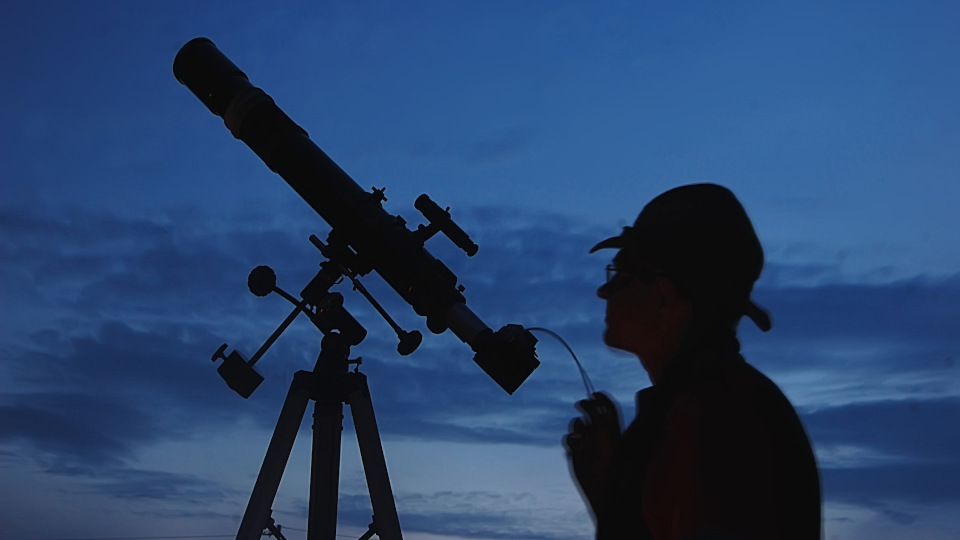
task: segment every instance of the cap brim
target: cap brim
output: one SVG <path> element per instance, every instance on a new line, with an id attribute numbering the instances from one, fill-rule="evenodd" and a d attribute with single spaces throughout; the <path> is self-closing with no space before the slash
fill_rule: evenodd
<path id="1" fill-rule="evenodd" d="M 593 253 L 597 251 L 602 249 L 613 248 L 623 248 L 626 244 L 626 239 L 622 236 L 616 236 L 604 240 L 600 242 L 595 245 L 590 249 L 589 253 Z"/>

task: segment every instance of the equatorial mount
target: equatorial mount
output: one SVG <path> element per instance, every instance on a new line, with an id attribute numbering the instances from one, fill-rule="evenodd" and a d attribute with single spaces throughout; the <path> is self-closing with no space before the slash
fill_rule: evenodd
<path id="1" fill-rule="evenodd" d="M 410 354 L 416 350 L 422 341 L 422 334 L 418 331 L 407 331 L 403 330 L 369 292 L 359 279 L 357 273 L 341 265 L 338 270 L 352 282 L 354 290 L 358 291 L 369 302 L 391 327 L 397 335 L 399 342 L 397 348 L 398 353 L 405 356 Z M 329 257 L 333 255 L 329 247 L 325 244 L 315 235 L 310 235 L 309 240 L 323 255 Z M 374 193 L 378 193 L 383 198 L 383 189 L 378 190 L 374 188 Z"/>
<path id="2" fill-rule="evenodd" d="M 367 332 L 343 306 L 343 295 L 338 292 L 330 292 L 330 288 L 340 282 L 344 276 L 351 280 L 354 289 L 367 299 L 394 331 L 398 338 L 397 352 L 402 355 L 409 355 L 417 349 L 422 341 L 422 335 L 418 330 L 407 331 L 400 327 L 381 305 L 362 284 L 356 273 L 332 259 L 335 251 L 313 234 L 309 239 L 328 259 L 320 263 L 320 270 L 301 292 L 299 300 L 278 286 L 276 274 L 269 266 L 261 265 L 253 269 L 248 276 L 248 288 L 254 296 L 265 297 L 274 292 L 289 302 L 295 307 L 248 361 L 236 350 L 226 354 L 227 344 L 223 344 L 212 356 L 211 361 L 224 360 L 217 371 L 231 388 L 246 399 L 263 382 L 263 378 L 253 367 L 279 337 L 300 314 L 305 314 L 318 330 L 325 335 L 336 330 L 349 346 L 358 345 L 365 337 Z"/>

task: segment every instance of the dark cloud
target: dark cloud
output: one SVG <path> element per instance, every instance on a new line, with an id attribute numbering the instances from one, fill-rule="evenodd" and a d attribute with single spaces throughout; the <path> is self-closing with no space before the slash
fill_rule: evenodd
<path id="1" fill-rule="evenodd" d="M 247 420 L 272 428 L 294 371 L 311 368 L 319 350 L 319 333 L 302 321 L 291 328 L 257 366 L 267 380 L 249 401 L 238 398 L 217 376 L 209 355 L 224 341 L 249 357 L 289 310 L 279 298 L 256 299 L 246 291 L 246 274 L 254 265 L 268 263 L 276 269 L 282 286 L 295 295 L 310 278 L 320 257 L 305 240 L 313 221 L 252 210 L 243 220 L 201 218 L 191 212 L 152 219 L 61 213 L 45 215 L 41 209 L 5 208 L 2 215 L 3 296 L 16 300 L 22 310 L 14 323 L 28 332 L 4 335 L 2 347 L 7 385 L 0 396 L 0 435 L 10 454 L 32 460 L 48 473 L 84 477 L 92 490 L 167 500 L 217 497 L 217 487 L 204 488 L 192 477 L 129 467 L 136 450 L 160 441 L 184 439 L 209 427 Z M 761 285 L 754 296 L 773 313 L 775 325 L 770 335 L 744 330 L 744 344 L 751 362 L 777 374 L 814 369 L 821 373 L 863 373 L 860 383 L 844 388 L 841 400 L 805 399 L 802 410 L 815 445 L 828 455 L 854 447 L 859 453 L 839 465 L 827 463 L 823 473 L 827 499 L 869 505 L 900 521 L 911 519 L 888 500 L 931 502 L 957 499 L 959 440 L 947 427 L 960 421 L 960 408 L 949 382 L 955 379 L 960 280 L 917 280 L 883 284 L 838 283 L 813 286 Z M 398 357 L 394 335 L 368 304 L 343 286 L 348 307 L 371 333 L 352 356 L 363 356 L 381 433 L 386 436 L 479 443 L 508 442 L 557 448 L 583 389 L 572 361 L 561 346 L 540 333 L 541 366 L 513 397 L 503 392 L 471 361 L 473 353 L 452 335 L 431 336 L 406 304 L 373 275 L 365 283 L 405 328 L 425 331 L 425 343 L 411 357 Z M 545 215 L 518 216 L 506 209 L 476 208 L 463 211 L 463 224 L 482 248 L 478 256 L 469 259 L 442 237 L 427 246 L 461 278 L 470 308 L 493 328 L 511 322 L 550 328 L 569 340 L 602 390 L 620 384 L 626 391 L 625 415 L 630 416 L 629 391 L 646 383 L 635 360 L 614 361 L 600 344 L 603 304 L 594 296 L 606 259 L 586 252 L 603 233 L 561 217 Z M 412 513 L 410 525 L 433 531 L 503 537 L 536 533 L 507 528 L 500 532 L 486 526 L 494 516 L 457 517 L 456 525 L 444 525 L 453 515 Z M 903 378 L 899 393 L 912 401 L 879 401 L 869 386 Z M 838 363 L 837 347 L 859 346 L 857 354 Z M 816 396 L 815 381 L 784 389 Z M 368 516 L 353 519 L 361 527 Z"/>
<path id="2" fill-rule="evenodd" d="M 231 416 L 222 387 L 210 377 L 210 366 L 202 364 L 202 353 L 182 334 L 137 332 L 119 323 L 106 323 L 97 336 L 66 339 L 55 351 L 26 351 L 5 360 L 18 366 L 18 390 L 1 395 L 0 438 L 26 444 L 26 452 L 48 467 L 90 470 L 105 465 L 116 465 L 132 457 L 139 447 L 156 441 L 187 436 L 205 424 L 228 421 Z"/>
<path id="3" fill-rule="evenodd" d="M 127 468 L 99 472 L 86 485 L 92 493 L 127 500 L 169 501 L 192 504 L 198 507 L 215 503 L 224 499 L 225 495 L 220 487 L 208 481 L 192 475 L 177 474 L 161 471 L 153 471 Z M 199 515 L 217 515 L 200 513 Z"/>
<path id="4" fill-rule="evenodd" d="M 198 217 L 178 214 L 131 218 L 113 215 L 74 215 L 70 213 L 45 216 L 35 209 L 13 209 L 2 213 L 2 226 L 8 234 L 7 241 L 0 245 L 8 262 L 5 273 L 28 275 L 38 298 L 95 315 L 97 310 L 125 308 L 128 312 L 157 313 L 164 309 L 173 314 L 212 312 L 229 297 L 232 287 L 245 285 L 246 273 L 255 265 L 271 259 L 288 260 L 300 251 L 312 255 L 316 252 L 307 242 L 303 227 L 289 231 L 278 228 L 275 220 L 256 214 L 232 219 L 239 225 L 226 227 L 215 217 Z M 259 218 L 267 222 L 258 228 L 250 227 Z M 296 233 L 302 233 L 302 243 L 297 244 Z"/>
<path id="5" fill-rule="evenodd" d="M 874 448 L 883 448 L 884 452 L 901 460 L 928 464 L 947 463 L 960 455 L 960 432 L 948 428 L 955 425 L 960 417 L 960 396 L 940 399 L 888 401 L 855 404 L 821 410 L 807 415 L 808 426 L 814 437 L 835 444 L 857 444 Z"/>
<path id="6" fill-rule="evenodd" d="M 960 397 L 939 399 L 891 401 L 863 403 L 825 409 L 804 416 L 804 420 L 810 436 L 827 461 L 821 463 L 825 491 L 832 500 L 878 505 L 890 500 L 907 500 L 919 504 L 927 504 L 947 500 L 960 501 L 960 460 L 960 433 L 953 427 L 960 424 Z M 839 464 L 830 464 L 829 456 L 852 448 L 854 454 Z"/>
<path id="7" fill-rule="evenodd" d="M 81 467 L 87 470 L 107 464 L 119 464 L 121 456 L 129 455 L 134 442 L 152 438 L 149 432 L 150 420 L 138 411 L 115 401 L 80 395 L 31 394 L 28 401 L 37 405 L 14 403 L 0 407 L 0 437 L 6 444 L 27 442 L 27 452 L 37 461 L 54 470 Z"/>
<path id="8" fill-rule="evenodd" d="M 772 313 L 774 325 L 770 334 L 761 334 L 745 322 L 742 326 L 743 341 L 750 360 L 771 374 L 785 377 L 792 373 L 806 373 L 807 381 L 803 388 L 790 389 L 802 397 L 801 408 L 812 409 L 859 401 L 875 401 L 883 399 L 927 399 L 957 395 L 957 360 L 960 355 L 960 335 L 955 331 L 960 325 L 960 313 L 955 306 L 960 305 L 960 278 L 954 277 L 942 280 L 923 278 L 879 284 L 831 284 L 813 287 L 759 288 L 753 296 Z"/>
<path id="9" fill-rule="evenodd" d="M 923 278 L 880 284 L 826 284 L 814 287 L 784 287 L 775 289 L 761 288 L 757 294 L 771 309 L 775 318 L 777 332 L 785 337 L 795 337 L 799 335 L 847 339 L 888 337 L 896 339 L 931 340 L 940 344 L 944 338 L 956 335 L 953 331 L 960 325 L 960 313 L 954 308 L 960 300 L 960 275 L 944 280 Z M 959 336 L 950 345 L 960 344 Z"/>

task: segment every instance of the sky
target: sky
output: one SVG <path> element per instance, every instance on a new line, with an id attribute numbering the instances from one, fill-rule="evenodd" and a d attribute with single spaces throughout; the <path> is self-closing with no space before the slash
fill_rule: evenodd
<path id="1" fill-rule="evenodd" d="M 594 296 L 610 254 L 588 255 L 590 245 L 630 224 L 647 200 L 676 185 L 708 181 L 730 186 L 747 208 L 766 250 L 766 265 L 753 297 L 773 315 L 773 331 L 764 335 L 747 323 L 740 327 L 744 356 L 780 386 L 801 414 L 819 460 L 824 492 L 825 540 L 960 538 L 960 204 L 960 9 L 953 2 L 439 2 L 288 2 L 276 7 L 254 2 L 32 2 L 6 6 L 0 30 L 0 513 L 4 535 L 27 539 L 234 536 L 293 373 L 314 366 L 321 335 L 304 320 L 296 321 L 257 365 L 266 380 L 247 401 L 226 388 L 209 359 L 222 342 L 250 357 L 290 310 L 278 297 L 256 298 L 245 288 L 248 271 L 260 264 L 275 268 L 280 286 L 296 295 L 315 273 L 321 256 L 306 239 L 329 232 L 327 224 L 172 76 L 172 61 L 180 47 L 195 36 L 209 37 L 364 189 L 386 187 L 385 210 L 421 224 L 412 202 L 423 192 L 440 203 L 481 247 L 472 259 L 438 236 L 425 246 L 458 275 L 470 308 L 492 327 L 513 323 L 552 329 L 571 344 L 597 388 L 615 396 L 629 420 L 633 393 L 650 384 L 636 359 L 602 345 L 603 303 Z M 513 396 L 505 394 L 471 361 L 472 351 L 449 333 L 437 335 L 375 274 L 364 282 L 402 327 L 426 333 L 418 352 L 400 358 L 391 329 L 359 295 L 342 285 L 347 307 L 370 333 L 352 352 L 364 361 L 404 536 L 413 539 L 568 539 L 592 537 L 592 524 L 568 471 L 561 439 L 584 391 L 575 365 L 562 345 L 541 333 L 537 351 L 542 364 Z M 310 423 L 305 421 L 273 508 L 290 539 L 305 537 Z M 369 523 L 370 509 L 351 422 L 344 430 L 338 534 L 357 538 Z"/>

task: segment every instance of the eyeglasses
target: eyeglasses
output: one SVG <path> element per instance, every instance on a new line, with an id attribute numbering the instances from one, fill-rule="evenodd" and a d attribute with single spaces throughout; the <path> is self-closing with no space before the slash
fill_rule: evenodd
<path id="1" fill-rule="evenodd" d="M 652 283 L 657 277 L 665 275 L 663 272 L 651 269 L 626 269 L 619 267 L 615 264 L 610 264 L 606 266 L 606 282 L 604 286 L 608 291 L 615 291 L 625 287 L 634 280 L 639 280 L 645 283 Z"/>

